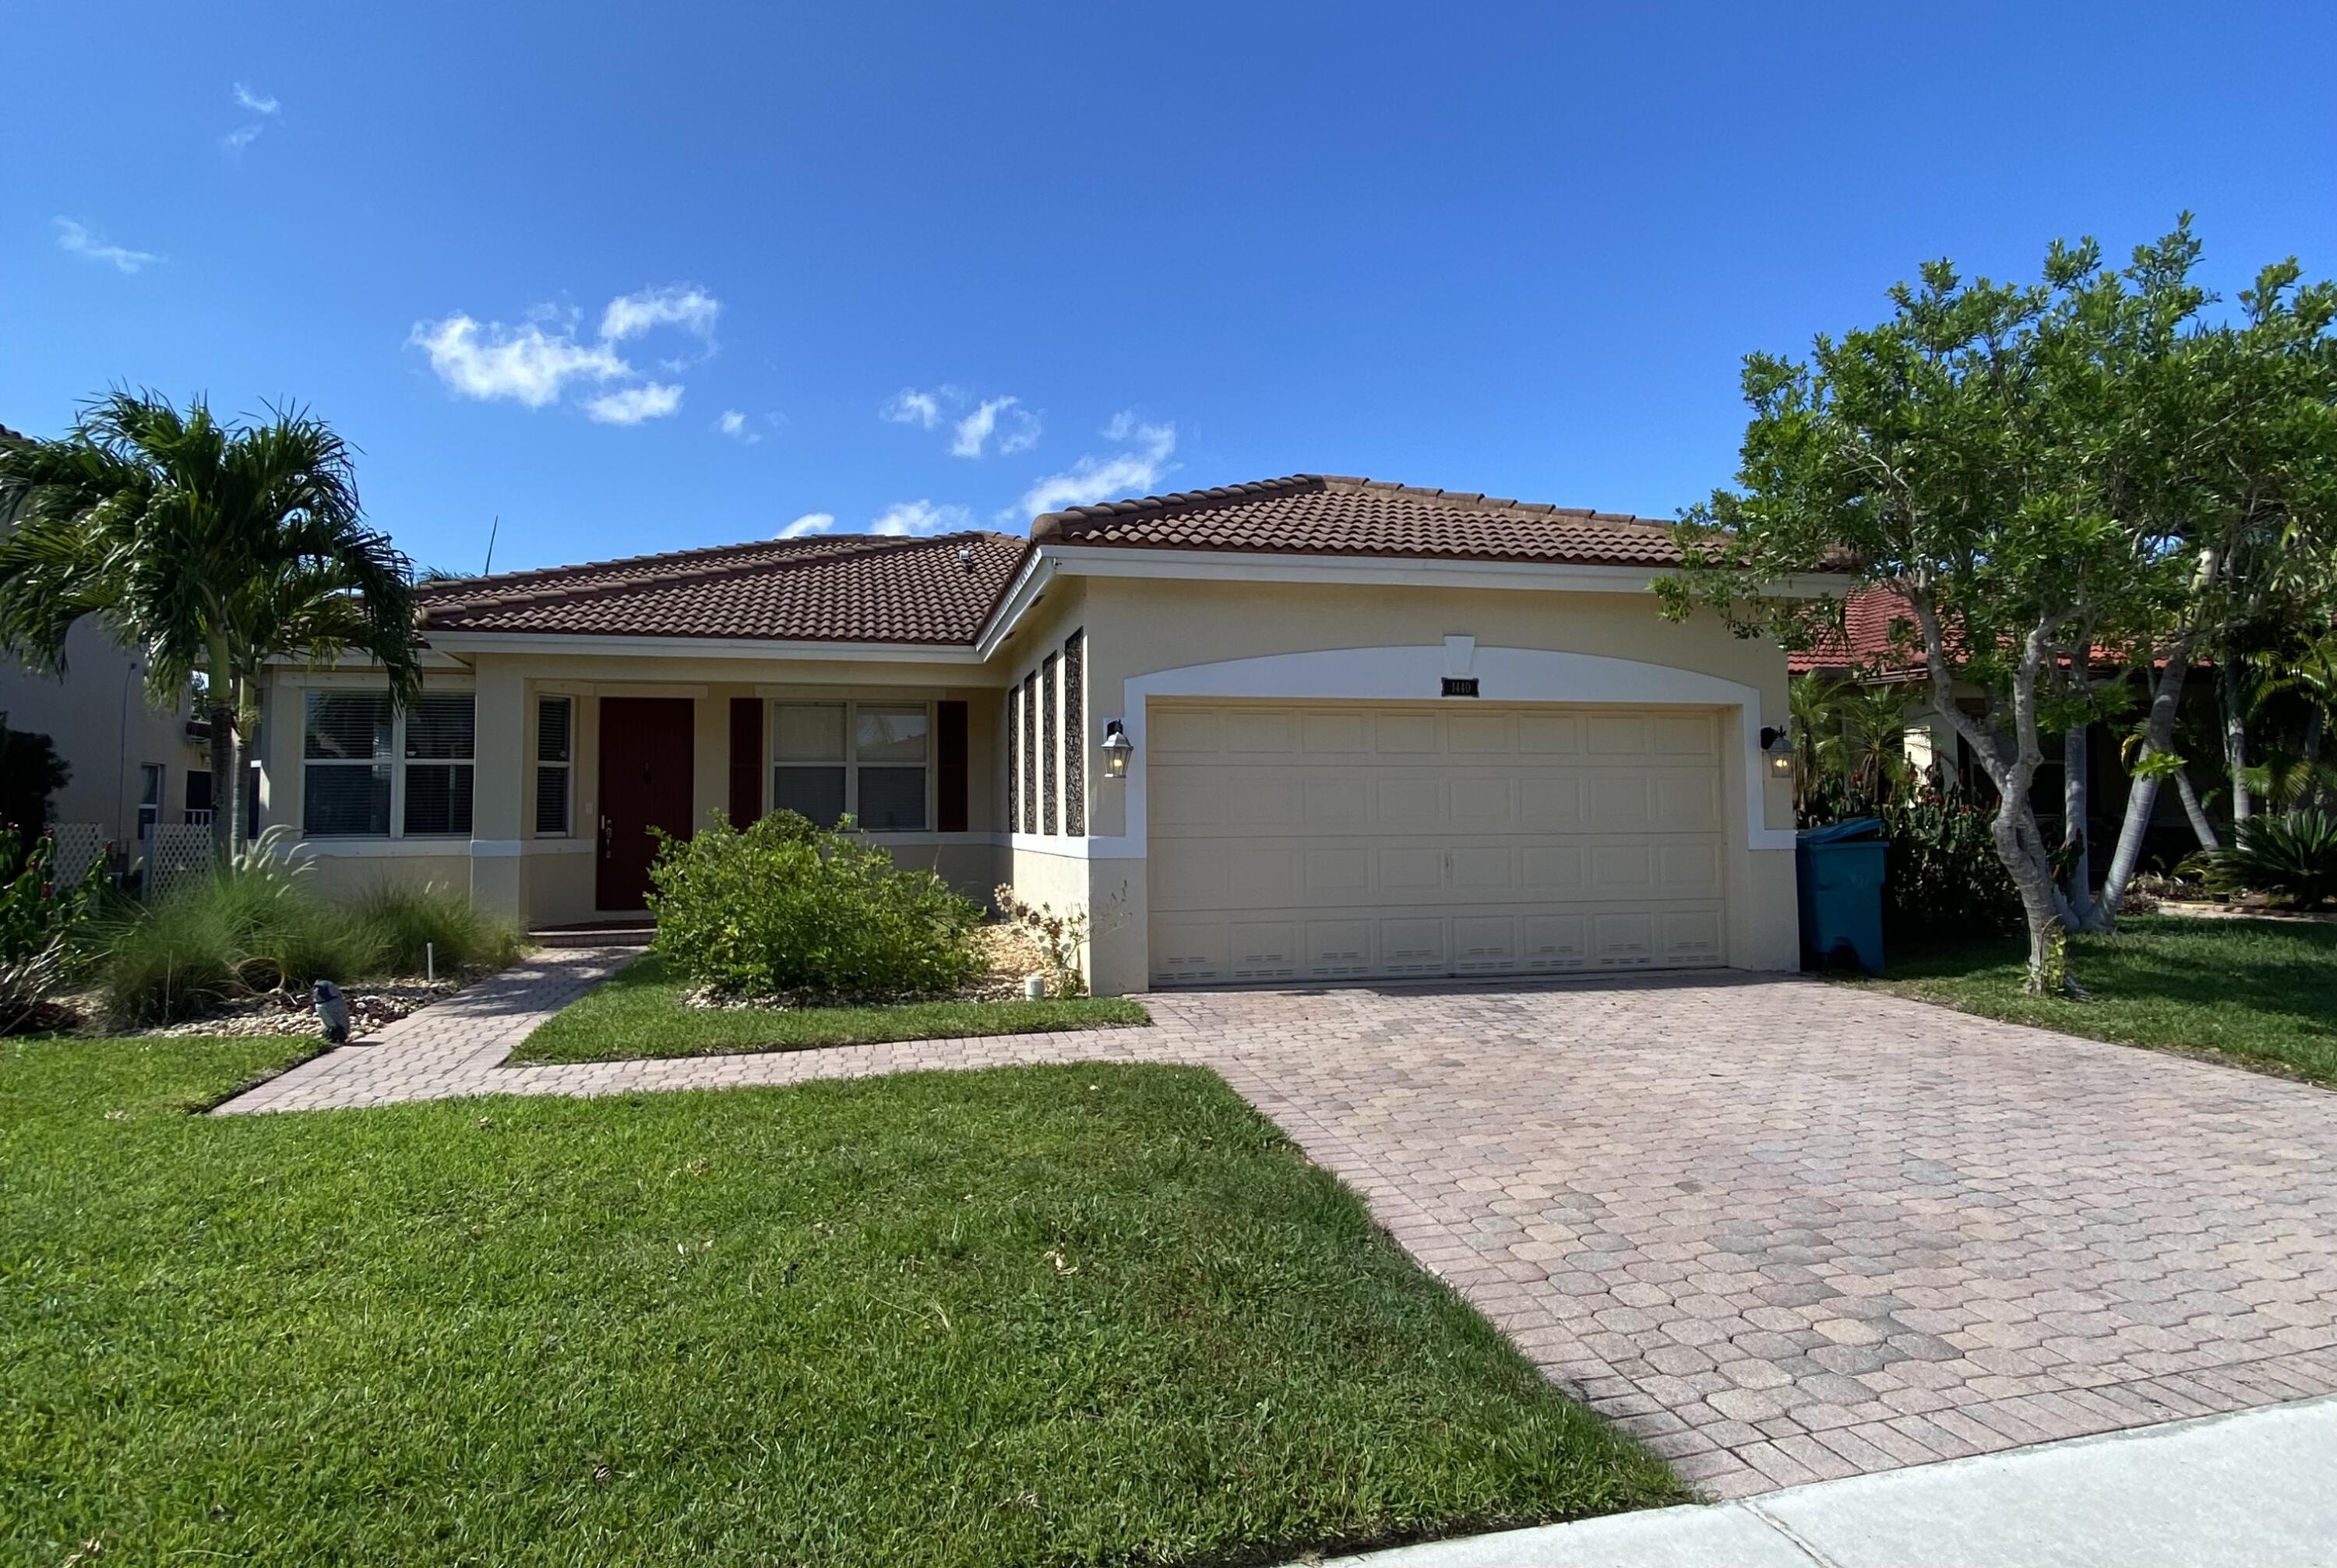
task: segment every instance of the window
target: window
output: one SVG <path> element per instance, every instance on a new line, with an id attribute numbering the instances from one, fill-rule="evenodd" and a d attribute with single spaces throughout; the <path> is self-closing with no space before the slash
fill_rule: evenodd
<path id="1" fill-rule="evenodd" d="M 1071 837 L 1086 834 L 1085 767 L 1084 632 L 1076 630 L 1067 638 L 1062 653 L 1062 696 L 1064 790 L 1064 832 Z"/>
<path id="2" fill-rule="evenodd" d="M 388 693 L 357 691 L 310 691 L 305 694 L 303 832 L 309 836 L 386 837 L 390 828 L 392 712 Z"/>
<path id="3" fill-rule="evenodd" d="M 849 814 L 863 829 L 874 832 L 924 831 L 929 826 L 930 711 L 925 704 L 781 702 L 775 705 L 773 727 L 774 807 L 797 812 L 825 827 Z"/>
<path id="4" fill-rule="evenodd" d="M 1008 690 L 1005 707 L 1006 725 L 1006 818 L 1010 830 L 1021 830 L 1021 688 L 1018 684 Z"/>
<path id="5" fill-rule="evenodd" d="M 573 699 L 567 697 L 545 697 L 538 699 L 535 801 L 535 833 L 540 837 L 565 837 L 572 831 L 573 740 Z"/>
<path id="6" fill-rule="evenodd" d="M 1038 791 L 1036 711 L 1038 703 L 1036 671 L 1025 676 L 1022 689 L 1022 714 L 1021 740 L 1022 751 L 1022 832 L 1036 835 L 1038 829 L 1036 800 Z"/>
<path id="7" fill-rule="evenodd" d="M 417 698 L 405 715 L 403 834 L 406 836 L 467 836 L 472 832 L 475 710 L 473 696 L 463 694 L 425 694 Z"/>
<path id="8" fill-rule="evenodd" d="M 466 837 L 472 832 L 475 729 L 474 700 L 470 693 L 432 692 L 419 697 L 403 712 L 393 711 L 387 692 L 358 690 L 311 690 L 304 694 L 302 832 L 311 837 Z"/>
<path id="9" fill-rule="evenodd" d="M 141 764 L 142 789 L 138 810 L 137 837 L 142 842 L 151 838 L 152 828 L 159 822 L 164 785 L 165 764 Z"/>
<path id="10" fill-rule="evenodd" d="M 1051 837 L 1059 831 L 1058 801 L 1059 713 L 1057 699 L 1059 656 L 1050 652 L 1041 662 L 1041 832 Z"/>

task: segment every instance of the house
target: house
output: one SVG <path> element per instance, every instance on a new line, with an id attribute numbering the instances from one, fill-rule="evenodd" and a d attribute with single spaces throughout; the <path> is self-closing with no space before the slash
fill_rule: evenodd
<path id="1" fill-rule="evenodd" d="M 1787 657 L 1792 672 L 1902 692 L 1908 706 L 1903 748 L 1912 764 L 1955 786 L 1992 790 L 1968 742 L 1947 720 L 1931 710 L 1929 679 L 1906 601 L 1890 589 L 1870 589 L 1846 597 L 1840 633 Z M 2130 689 L 2128 710 L 2119 722 L 2092 722 L 2086 731 L 2087 841 L 2106 852 L 2118 837 L 2131 784 L 2124 756 L 2127 737 L 2147 710 L 2147 681 L 2107 649 L 2095 650 L 2093 679 L 2099 687 L 2124 681 Z M 2156 799 L 2145 844 L 2146 864 L 2172 865 L 2200 846 L 2176 789 L 2162 789 Z M 2066 809 L 2064 779 L 2067 754 L 2058 736 L 2048 736 L 2045 757 L 2030 789 L 2031 807 L 2047 838 L 2058 842 L 2062 836 Z M 2188 672 L 2179 701 L 2178 735 L 2212 736 L 2220 721 L 2207 665 Z M 1954 693 L 1958 708 L 1977 719 L 1988 715 L 1989 694 L 1977 685 L 1960 682 Z M 2096 859 L 2097 873 L 2107 867 L 2106 859 Z"/>
<path id="2" fill-rule="evenodd" d="M 63 675 L 38 672 L 0 655 L 0 722 L 16 731 L 46 734 L 71 773 L 67 782 L 51 799 L 53 823 L 94 825 L 98 842 L 112 843 L 123 867 L 135 864 L 157 825 L 207 820 L 211 799 L 208 753 L 186 694 L 167 710 L 148 705 L 143 655 L 122 646 L 93 619 L 84 618 L 67 633 Z"/>
<path id="3" fill-rule="evenodd" d="M 268 819 L 298 824 L 326 887 L 393 876 L 443 880 L 538 926 L 641 910 L 656 830 L 684 835 L 719 810 L 738 820 L 784 806 L 824 820 L 841 814 L 974 897 L 1009 881 L 1028 899 L 1089 909 L 1096 989 L 1711 966 L 1784 970 L 1796 965 L 1791 785 L 1765 758 L 1763 730 L 1786 723 L 1787 667 L 1781 650 L 1733 638 L 1716 618 L 1665 622 L 1648 584 L 1678 558 L 1663 524 L 1354 478 L 1301 475 L 1078 508 L 1037 518 L 1027 540 L 992 533 L 768 541 L 421 585 L 425 691 L 399 712 L 376 673 L 279 667 L 266 686 L 262 750 Z"/>

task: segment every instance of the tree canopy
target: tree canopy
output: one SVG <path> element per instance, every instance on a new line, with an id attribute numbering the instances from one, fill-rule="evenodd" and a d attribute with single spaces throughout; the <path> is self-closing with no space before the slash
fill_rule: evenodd
<path id="1" fill-rule="evenodd" d="M 384 668 L 399 700 L 418 686 L 408 562 L 363 518 L 349 446 L 323 421 L 301 409 L 269 409 L 264 420 L 221 424 L 198 397 L 184 413 L 156 394 L 115 391 L 87 405 L 66 438 L 0 445 L 0 645 L 34 667 L 63 672 L 66 633 L 83 616 L 96 616 L 121 642 L 145 649 L 151 694 L 171 701 L 200 675 L 211 731 L 217 853 L 230 856 L 243 828 L 237 746 L 262 667 L 288 657 L 323 664 L 353 649 Z"/>
<path id="2" fill-rule="evenodd" d="M 1687 512 L 1679 529 L 1687 566 L 1659 586 L 1670 615 L 1716 610 L 1738 630 L 1806 650 L 1841 632 L 1844 602 L 1855 592 L 1888 592 L 1900 603 L 1889 658 L 1927 676 L 1931 707 L 1970 747 L 1999 794 L 1995 841 L 2029 917 L 2032 985 L 2064 987 L 2059 929 L 2107 920 L 2133 872 L 2158 779 L 2181 759 L 2172 750 L 2176 700 L 2185 670 L 2259 607 L 2275 573 L 2328 569 L 2337 514 L 2337 288 L 2303 282 L 2293 260 L 2264 269 L 2230 316 L 2193 279 L 2201 250 L 2187 220 L 2114 270 L 2092 240 L 2049 248 L 2039 283 L 1998 284 L 1936 260 L 1891 291 L 1892 317 L 1877 326 L 1816 339 L 1807 360 L 1751 354 L 1742 377 L 1751 417 L 1736 485 Z M 2126 825 L 2099 900 L 2082 872 L 2063 887 L 2029 799 L 2050 736 L 2080 735 L 2089 719 L 2116 715 L 2128 700 L 2129 673 L 2142 675 L 2148 697 Z M 1770 585 L 1819 567 L 1841 573 L 1842 593 L 1789 599 Z M 1987 712 L 1974 715 L 1955 701 L 1960 681 L 1988 695 Z"/>

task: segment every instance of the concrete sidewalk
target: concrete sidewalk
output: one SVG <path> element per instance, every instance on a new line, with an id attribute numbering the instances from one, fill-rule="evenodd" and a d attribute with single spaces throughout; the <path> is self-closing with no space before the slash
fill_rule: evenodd
<path id="1" fill-rule="evenodd" d="M 2337 1563 L 2337 1399 L 2324 1398 L 1800 1486 L 1741 1502 L 1668 1509 L 1403 1548 L 1342 1560 L 1345 1568 L 2238 1568 L 2260 1564 L 2293 1568 Z"/>

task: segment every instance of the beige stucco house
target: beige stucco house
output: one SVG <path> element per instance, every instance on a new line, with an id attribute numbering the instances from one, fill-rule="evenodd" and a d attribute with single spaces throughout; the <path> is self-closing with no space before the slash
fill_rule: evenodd
<path id="1" fill-rule="evenodd" d="M 191 715 L 191 696 L 184 692 L 167 709 L 149 705 L 143 653 L 122 647 L 93 616 L 76 622 L 66 636 L 64 673 L 36 672 L 13 659 L 0 657 L 0 721 L 14 730 L 47 735 L 72 773 L 51 802 L 54 824 L 91 824 L 127 867 L 137 862 L 156 826 L 208 821 L 212 799 L 207 745 Z"/>
<path id="2" fill-rule="evenodd" d="M 425 694 L 400 713 L 365 671 L 277 671 L 266 693 L 262 766 L 268 821 L 297 824 L 328 885 L 395 876 L 446 881 L 536 926 L 620 917 L 641 909 L 653 828 L 686 833 L 713 812 L 851 814 L 895 851 L 980 897 L 996 884 L 1092 916 L 1090 976 L 1097 990 L 1711 966 L 1786 969 L 1796 964 L 1790 784 L 1766 764 L 1762 730 L 1786 723 L 1786 658 L 1707 619 L 1661 621 L 1648 582 L 1677 559 L 1665 527 L 1643 520 L 1354 479 L 1303 475 L 1043 515 L 1026 540 L 995 534 L 774 541 L 425 585 Z"/>

